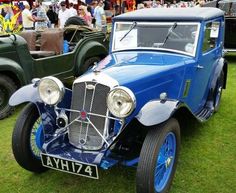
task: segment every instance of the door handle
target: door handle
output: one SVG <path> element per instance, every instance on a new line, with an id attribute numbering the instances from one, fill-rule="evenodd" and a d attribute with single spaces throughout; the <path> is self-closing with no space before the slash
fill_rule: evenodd
<path id="1" fill-rule="evenodd" d="M 199 65 L 194 66 L 198 69 L 203 69 L 204 67 L 198 64 Z"/>

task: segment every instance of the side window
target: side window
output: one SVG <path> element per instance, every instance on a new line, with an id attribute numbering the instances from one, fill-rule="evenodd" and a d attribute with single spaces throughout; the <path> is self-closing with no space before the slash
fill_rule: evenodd
<path id="1" fill-rule="evenodd" d="M 205 27 L 205 31 L 203 43 L 202 50 L 203 52 L 207 52 L 211 50 L 216 47 L 217 41 L 219 36 L 220 22 L 210 22 L 208 23 L 207 23 Z"/>

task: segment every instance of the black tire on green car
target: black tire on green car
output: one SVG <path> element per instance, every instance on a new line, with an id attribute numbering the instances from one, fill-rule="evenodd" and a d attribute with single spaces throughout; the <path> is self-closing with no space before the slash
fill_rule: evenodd
<path id="1" fill-rule="evenodd" d="M 11 96 L 17 89 L 17 87 L 15 83 L 10 77 L 3 74 L 0 74 L 0 120 L 7 117 L 12 114 L 13 110 L 14 112 L 14 107 L 10 106 L 9 103 L 8 103 Z"/>
<path id="2" fill-rule="evenodd" d="M 70 25 L 83 25 L 88 26 L 85 20 L 82 18 L 78 16 L 75 16 L 68 18 L 66 22 L 65 23 L 65 27 L 69 26 Z"/>
<path id="3" fill-rule="evenodd" d="M 217 80 L 216 85 L 214 91 L 214 111 L 217 112 L 219 110 L 221 99 L 223 89 L 224 85 L 224 71 L 221 71 L 221 72 Z"/>
<path id="4" fill-rule="evenodd" d="M 136 189 L 137 193 L 163 193 L 168 192 L 172 182 L 175 173 L 180 147 L 180 128 L 179 124 L 177 120 L 172 118 L 162 124 L 155 126 L 148 132 L 143 144 L 141 151 L 138 165 L 137 169 L 136 180 Z"/>
<path id="5" fill-rule="evenodd" d="M 43 172 L 47 170 L 47 168 L 43 167 L 41 163 L 40 156 L 41 150 L 40 150 L 43 143 L 44 138 L 42 124 L 39 114 L 38 110 L 35 104 L 31 103 L 28 103 L 24 108 L 20 114 L 17 120 L 13 131 L 12 140 L 12 146 L 13 154 L 16 160 L 20 166 L 27 170 L 32 172 L 39 173 Z"/>
<path id="6" fill-rule="evenodd" d="M 97 56 L 86 59 L 84 63 L 82 65 L 80 69 L 79 74 L 83 74 L 84 73 L 89 69 L 93 67 L 95 63 L 100 61 L 102 59 L 99 57 L 95 57 Z"/>

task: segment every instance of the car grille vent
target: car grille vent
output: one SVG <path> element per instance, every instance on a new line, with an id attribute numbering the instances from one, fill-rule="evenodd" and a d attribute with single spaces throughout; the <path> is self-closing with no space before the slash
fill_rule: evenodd
<path id="1" fill-rule="evenodd" d="M 79 112 L 72 111 L 70 115 L 69 136 L 69 140 L 71 144 L 79 148 L 89 150 L 96 150 L 101 149 L 104 143 L 103 138 L 97 133 L 99 132 L 105 138 L 109 135 L 107 134 L 108 130 L 108 118 L 106 117 L 108 113 L 106 102 L 107 93 L 110 91 L 110 87 L 94 82 L 80 82 L 73 85 L 73 94 L 72 98 L 71 109 Z"/>

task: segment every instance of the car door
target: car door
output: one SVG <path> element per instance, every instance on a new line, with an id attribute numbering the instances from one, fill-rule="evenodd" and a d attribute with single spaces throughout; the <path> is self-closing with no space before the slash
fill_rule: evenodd
<path id="1" fill-rule="evenodd" d="M 34 66 L 33 77 L 42 77 L 52 75 L 50 76 L 55 76 L 59 78 L 67 78 L 71 76 L 74 76 L 74 70 L 75 72 L 74 65 L 74 55 L 76 55 L 72 52 L 69 52 L 69 53 L 58 55 L 53 56 L 44 58 L 36 59 L 34 63 Z"/>
<path id="2" fill-rule="evenodd" d="M 201 41 L 201 47 L 198 59 L 196 63 L 193 67 L 193 77 L 192 81 L 191 106 L 193 111 L 196 112 L 202 109 L 206 101 L 208 94 L 209 90 L 208 90 L 210 78 L 212 73 L 216 66 L 221 56 L 222 50 L 222 42 L 220 42 L 220 37 L 221 29 L 220 24 L 221 24 L 219 20 L 213 20 L 215 21 L 210 21 L 205 23 L 202 31 L 203 33 Z"/>

